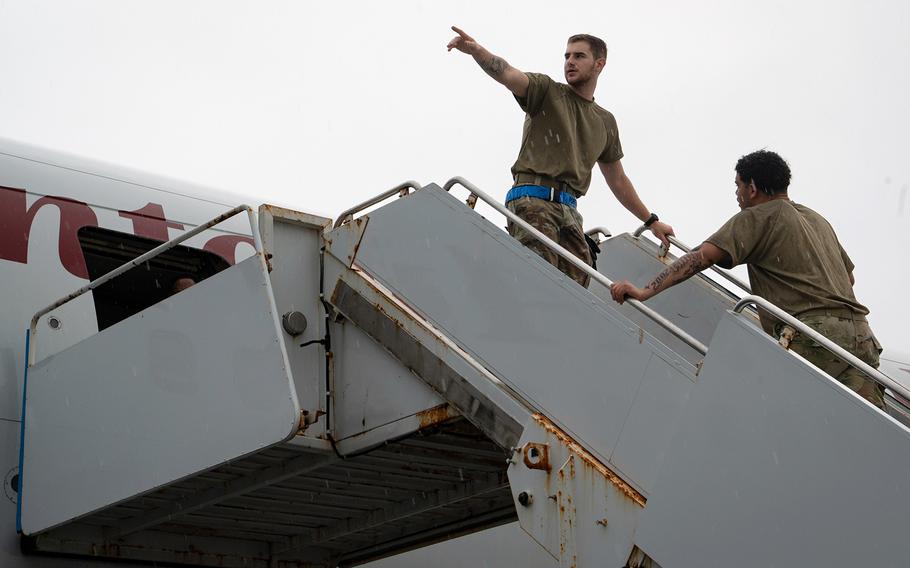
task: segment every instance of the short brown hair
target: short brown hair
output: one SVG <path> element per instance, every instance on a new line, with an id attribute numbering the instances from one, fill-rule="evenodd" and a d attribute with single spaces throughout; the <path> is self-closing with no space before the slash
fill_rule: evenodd
<path id="1" fill-rule="evenodd" d="M 592 35 L 586 34 L 576 34 L 568 38 L 568 43 L 578 42 L 582 41 L 587 42 L 592 51 L 592 53 L 595 59 L 603 58 L 607 58 L 607 47 L 605 42 L 601 39 Z"/>

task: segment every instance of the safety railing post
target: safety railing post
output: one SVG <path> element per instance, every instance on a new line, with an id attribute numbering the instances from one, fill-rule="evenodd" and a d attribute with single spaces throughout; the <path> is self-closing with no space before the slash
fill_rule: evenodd
<path id="1" fill-rule="evenodd" d="M 407 196 L 411 190 L 416 191 L 422 187 L 417 181 L 409 180 L 398 185 L 374 197 L 356 205 L 342 212 L 338 217 L 333 228 L 337 228 L 343 224 L 353 219 L 353 215 L 381 202 L 390 197 L 397 195 L 401 197 Z"/>

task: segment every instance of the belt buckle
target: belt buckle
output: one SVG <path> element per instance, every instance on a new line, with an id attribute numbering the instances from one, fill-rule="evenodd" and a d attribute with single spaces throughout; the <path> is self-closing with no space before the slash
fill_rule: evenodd
<path id="1" fill-rule="evenodd" d="M 558 194 L 556 189 L 551 187 L 550 190 L 550 194 L 549 201 L 553 202 L 557 202 L 558 200 Z"/>

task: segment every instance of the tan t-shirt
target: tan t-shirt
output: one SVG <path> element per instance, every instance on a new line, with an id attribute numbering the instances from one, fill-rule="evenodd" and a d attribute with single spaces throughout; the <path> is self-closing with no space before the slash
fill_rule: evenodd
<path id="1" fill-rule="evenodd" d="M 512 168 L 512 174 L 524 173 L 545 176 L 567 183 L 579 196 L 585 194 L 590 184 L 592 170 L 596 162 L 609 163 L 617 161 L 623 157 L 616 121 L 612 114 L 595 103 L 579 96 L 567 85 L 556 82 L 546 75 L 534 73 L 526 73 L 530 81 L 526 98 L 515 98 L 526 113 L 521 146 L 518 157 Z"/>
<path id="2" fill-rule="evenodd" d="M 856 300 L 849 277 L 855 266 L 840 244 L 830 224 L 820 215 L 807 207 L 785 199 L 777 199 L 742 210 L 725 223 L 719 230 L 706 240 L 726 252 L 732 261 L 726 269 L 746 262 L 753 293 L 761 296 L 793 315 L 815 308 L 847 308 L 859 314 L 867 315 L 870 311 Z M 763 316 L 762 326 L 768 331 L 771 323 Z"/>

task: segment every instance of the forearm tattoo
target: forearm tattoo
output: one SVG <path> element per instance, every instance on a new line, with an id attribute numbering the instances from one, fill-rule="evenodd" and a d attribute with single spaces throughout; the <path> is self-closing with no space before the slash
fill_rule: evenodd
<path id="1" fill-rule="evenodd" d="M 700 251 L 693 250 L 675 261 L 668 267 L 660 273 L 645 287 L 652 290 L 656 293 L 687 279 L 710 266 L 711 263 L 706 260 Z"/>
<path id="2" fill-rule="evenodd" d="M 482 69 L 488 74 L 493 77 L 498 77 L 504 72 L 508 64 L 505 60 L 497 56 L 493 55 L 489 60 L 482 63 L 481 64 Z"/>

